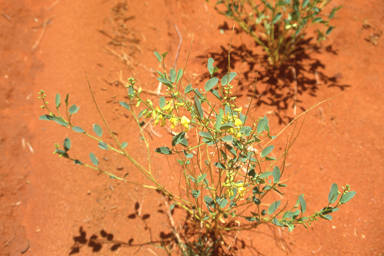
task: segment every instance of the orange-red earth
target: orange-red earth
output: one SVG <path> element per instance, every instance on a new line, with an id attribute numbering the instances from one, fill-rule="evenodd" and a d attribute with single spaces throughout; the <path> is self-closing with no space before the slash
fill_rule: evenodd
<path id="1" fill-rule="evenodd" d="M 72 139 L 71 155 L 87 163 L 89 153 L 94 152 L 105 169 L 123 177 L 127 172 L 135 181 L 146 182 L 130 163 L 110 152 L 99 149 L 94 141 L 52 122 L 39 121 L 38 117 L 46 113 L 40 107 L 43 103 L 37 98 L 40 88 L 46 91 L 48 101 L 53 105 L 56 92 L 63 98 L 68 93 L 70 103 L 81 107 L 71 120 L 91 133 L 92 124 L 100 124 L 105 129 L 93 103 L 87 84 L 88 77 L 101 111 L 120 140 L 128 141 L 128 151 L 143 164 L 147 164 L 146 151 L 133 120 L 118 104 L 127 94 L 119 80 L 134 76 L 144 90 L 156 90 L 158 84 L 154 70 L 159 68 L 153 52 L 169 52 L 166 61 L 168 67 L 173 67 L 180 39 L 175 26 L 181 31 L 182 43 L 176 66 L 183 68 L 193 39 L 183 83 L 202 88 L 207 79 L 206 64 L 208 57 L 213 57 L 222 72 L 226 72 L 228 47 L 231 40 L 233 22 L 216 13 L 212 6 L 201 0 L 130 0 L 125 5 L 113 0 L 83 1 L 55 0 L 3 0 L 0 4 L 0 122 L 0 255 L 165 255 L 162 250 L 151 245 L 171 236 L 163 197 L 155 192 L 123 183 L 53 155 L 54 143 L 62 143 L 65 136 Z M 288 176 L 298 172 L 295 177 L 288 181 L 287 198 L 292 204 L 301 193 L 305 194 L 309 213 L 326 206 L 328 193 L 332 183 L 349 184 L 357 193 L 356 197 L 334 214 L 332 221 L 320 220 L 308 228 L 297 227 L 292 234 L 286 230 L 263 225 L 252 231 L 240 233 L 234 245 L 237 255 L 384 255 L 384 167 L 384 111 L 382 106 L 384 97 L 384 39 L 374 35 L 384 30 L 384 2 L 380 0 L 372 1 L 333 0 L 330 7 L 344 5 L 332 22 L 335 28 L 327 40 L 315 50 L 310 50 L 298 60 L 296 66 L 298 89 L 296 104 L 296 116 L 314 105 L 347 89 L 341 95 L 309 112 L 299 136 L 289 154 L 286 168 Z M 255 77 L 259 78 L 256 100 L 250 110 L 253 117 L 268 115 L 272 134 L 277 134 L 294 116 L 294 81 L 290 70 L 286 70 L 278 80 L 264 72 L 264 67 L 259 63 L 264 54 L 248 35 L 236 29 L 232 38 L 231 68 L 241 74 L 238 95 L 243 108 L 253 94 L 252 88 Z M 170 188 L 176 184 L 167 162 L 161 155 L 152 155 L 152 168 L 156 176 L 165 186 Z M 170 144 L 170 135 L 165 129 L 157 127 L 153 130 L 163 137 L 149 136 L 150 149 Z M 184 213 L 179 209 L 175 209 L 176 226 L 182 225 Z M 287 133 L 277 143 L 276 153 L 281 153 Z M 159 97 L 148 94 L 155 103 Z M 171 163 L 174 172 L 180 171 L 177 166 Z M 271 200 L 280 198 L 279 194 L 273 194 Z M 307 46 L 315 46 L 314 40 L 310 40 Z M 117 33 L 124 36 L 115 40 Z"/>

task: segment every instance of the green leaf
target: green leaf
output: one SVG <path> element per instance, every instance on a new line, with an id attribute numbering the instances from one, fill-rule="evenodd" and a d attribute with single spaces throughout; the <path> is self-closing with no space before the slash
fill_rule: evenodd
<path id="1" fill-rule="evenodd" d="M 71 129 L 74 131 L 80 133 L 85 133 L 85 131 L 80 127 L 76 126 Z"/>
<path id="2" fill-rule="evenodd" d="M 172 82 L 167 79 L 159 77 L 160 78 L 157 78 L 158 81 L 167 86 L 172 86 Z"/>
<path id="3" fill-rule="evenodd" d="M 145 114 L 147 113 L 147 109 L 142 110 L 139 114 L 138 117 L 139 118 L 140 118 Z"/>
<path id="4" fill-rule="evenodd" d="M 54 119 L 54 117 L 49 115 L 43 115 L 39 117 L 39 121 L 40 120 L 50 121 Z"/>
<path id="5" fill-rule="evenodd" d="M 127 142 L 123 142 L 121 145 L 122 149 L 123 148 L 127 147 L 128 143 Z"/>
<path id="6" fill-rule="evenodd" d="M 80 107 L 77 107 L 75 104 L 71 106 L 68 111 L 69 111 L 70 115 L 72 115 L 78 112 L 78 111 Z"/>
<path id="7" fill-rule="evenodd" d="M 156 51 L 154 51 L 154 53 L 158 61 L 161 63 L 162 59 L 160 54 Z"/>
<path id="8" fill-rule="evenodd" d="M 349 192 L 345 194 L 341 197 L 340 202 L 342 204 L 344 204 L 351 200 L 356 194 L 356 192 L 354 191 L 350 191 L 352 192 Z"/>
<path id="9" fill-rule="evenodd" d="M 193 154 L 191 153 L 189 153 L 185 150 L 183 150 L 183 152 L 186 158 L 192 158 L 193 156 Z"/>
<path id="10" fill-rule="evenodd" d="M 262 151 L 261 156 L 262 158 L 266 156 L 270 153 L 271 153 L 274 148 L 274 146 L 272 145 L 267 147 Z"/>
<path id="11" fill-rule="evenodd" d="M 56 104 L 56 108 L 60 108 L 59 107 L 61 103 L 60 104 L 61 98 L 59 94 L 56 94 L 55 103 Z"/>
<path id="12" fill-rule="evenodd" d="M 278 166 L 275 166 L 273 170 L 273 175 L 274 183 L 278 183 L 281 177 L 281 175 L 280 170 Z"/>
<path id="13" fill-rule="evenodd" d="M 243 126 L 240 130 L 240 133 L 243 133 L 245 136 L 249 136 L 251 134 L 252 128 L 247 126 Z"/>
<path id="14" fill-rule="evenodd" d="M 198 183 L 199 183 L 203 181 L 207 175 L 208 174 L 203 174 L 199 176 L 198 175 L 197 182 Z"/>
<path id="15" fill-rule="evenodd" d="M 208 59 L 207 67 L 210 74 L 213 75 L 214 68 L 213 65 L 214 60 L 211 58 Z"/>
<path id="16" fill-rule="evenodd" d="M 205 196 L 204 198 L 204 202 L 205 202 L 210 206 L 216 205 L 215 204 L 214 200 L 210 197 L 209 196 Z"/>
<path id="17" fill-rule="evenodd" d="M 225 170 L 226 169 L 225 165 L 221 164 L 223 163 L 217 162 L 213 164 L 215 165 L 213 166 L 215 166 L 221 169 Z"/>
<path id="18" fill-rule="evenodd" d="M 128 110 L 130 110 L 129 104 L 125 103 L 127 102 L 120 101 L 120 103 L 119 101 L 120 105 Z"/>
<path id="19" fill-rule="evenodd" d="M 197 98 L 203 99 L 203 95 L 201 94 L 197 88 L 195 90 L 194 88 L 194 93 L 199 97 Z"/>
<path id="20" fill-rule="evenodd" d="M 228 135 L 222 138 L 222 140 L 226 142 L 232 142 L 233 141 L 233 137 L 230 135 Z"/>
<path id="21" fill-rule="evenodd" d="M 235 72 L 230 72 L 228 76 L 228 74 L 224 75 L 221 81 L 221 84 L 224 86 L 228 84 L 236 77 L 237 73 Z M 229 80 L 228 78 L 229 76 Z"/>
<path id="22" fill-rule="evenodd" d="M 181 78 L 182 78 L 183 74 L 183 70 L 181 69 L 179 69 L 177 73 L 177 78 L 176 82 L 178 83 Z"/>
<path id="23" fill-rule="evenodd" d="M 168 53 L 169 52 L 166 52 L 162 54 L 163 59 L 165 59 L 165 58 Z"/>
<path id="24" fill-rule="evenodd" d="M 95 166 L 98 166 L 99 161 L 93 153 L 91 152 L 89 156 L 92 162 Z"/>
<path id="25" fill-rule="evenodd" d="M 170 204 L 169 210 L 172 211 L 175 205 L 176 204 L 172 204 L 171 206 Z"/>
<path id="26" fill-rule="evenodd" d="M 274 24 L 280 20 L 282 16 L 282 13 L 280 12 L 278 13 L 273 17 L 272 22 Z"/>
<path id="27" fill-rule="evenodd" d="M 131 85 L 128 89 L 128 95 L 130 99 L 133 99 L 135 95 L 134 91 L 132 86 Z"/>
<path id="28" fill-rule="evenodd" d="M 170 70 L 170 74 L 169 78 L 170 76 L 170 81 L 173 83 L 175 83 L 176 79 L 176 70 L 172 68 Z"/>
<path id="29" fill-rule="evenodd" d="M 172 146 L 175 146 L 182 142 L 182 141 L 185 137 L 185 132 L 180 132 L 180 133 L 174 136 L 172 140 Z"/>
<path id="30" fill-rule="evenodd" d="M 97 136 L 101 137 L 103 133 L 102 129 L 99 125 L 95 124 L 93 124 L 93 128 L 94 132 L 98 135 Z"/>
<path id="31" fill-rule="evenodd" d="M 222 114 L 220 114 L 216 116 L 215 130 L 218 131 L 220 130 L 220 128 L 222 120 Z"/>
<path id="32" fill-rule="evenodd" d="M 330 215 L 320 215 L 321 218 L 328 220 L 332 220 L 332 216 Z"/>
<path id="33" fill-rule="evenodd" d="M 198 134 L 202 137 L 204 138 L 211 139 L 213 138 L 211 134 L 208 132 L 199 132 Z"/>
<path id="34" fill-rule="evenodd" d="M 335 27 L 334 26 L 330 26 L 326 31 L 326 32 L 327 37 L 332 31 Z"/>
<path id="35" fill-rule="evenodd" d="M 160 97 L 159 101 L 159 105 L 161 109 L 166 105 L 166 101 L 165 97 Z"/>
<path id="36" fill-rule="evenodd" d="M 190 84 L 188 84 L 185 89 L 184 93 L 187 94 L 192 91 L 193 91 L 192 85 Z"/>
<path id="37" fill-rule="evenodd" d="M 80 160 L 76 159 L 74 160 L 74 164 L 83 165 L 83 164 Z"/>
<path id="38" fill-rule="evenodd" d="M 257 127 L 257 133 L 261 133 L 265 130 L 265 126 L 266 124 L 264 119 L 262 119 L 258 122 Z"/>
<path id="39" fill-rule="evenodd" d="M 298 200 L 300 204 L 301 208 L 301 212 L 304 214 L 306 210 L 306 203 L 304 198 L 304 194 L 303 194 L 301 195 L 300 195 Z"/>
<path id="40" fill-rule="evenodd" d="M 280 205 L 281 203 L 281 201 L 277 201 L 273 203 L 272 203 L 268 209 L 268 211 L 267 211 L 269 215 L 272 215 Z"/>
<path id="41" fill-rule="evenodd" d="M 338 185 L 335 183 L 334 183 L 331 185 L 331 189 L 329 193 L 328 200 L 329 203 L 332 204 L 337 201 L 338 195 Z"/>
<path id="42" fill-rule="evenodd" d="M 205 83 L 205 90 L 208 91 L 209 91 L 214 88 L 217 84 L 219 80 L 217 77 L 213 77 L 215 78 L 212 78 Z"/>
<path id="43" fill-rule="evenodd" d="M 54 121 L 59 124 L 65 127 L 68 127 L 68 123 L 67 123 L 60 117 L 53 117 L 53 121 Z"/>
<path id="44" fill-rule="evenodd" d="M 266 172 L 262 173 L 259 177 L 263 179 L 264 178 L 266 178 L 272 175 L 273 175 L 273 173 L 268 171 L 269 172 Z"/>
<path id="45" fill-rule="evenodd" d="M 310 1 L 308 0 L 304 0 L 302 4 L 302 8 L 305 8 L 308 4 Z"/>
<path id="46" fill-rule="evenodd" d="M 161 154 L 170 155 L 172 154 L 171 148 L 170 150 L 168 147 L 158 147 L 160 148 L 156 148 L 155 151 L 156 152 Z"/>
<path id="47" fill-rule="evenodd" d="M 220 126 L 220 130 L 225 129 L 229 129 L 233 127 L 233 124 L 231 123 L 226 123 Z"/>
<path id="48" fill-rule="evenodd" d="M 191 193 L 194 198 L 198 198 L 198 197 L 200 194 L 200 190 L 195 190 L 193 189 Z"/>
<path id="49" fill-rule="evenodd" d="M 65 100 L 65 104 L 68 105 L 69 94 L 67 94 Z"/>
<path id="50" fill-rule="evenodd" d="M 222 96 L 221 98 L 220 93 L 216 90 L 213 89 L 209 91 L 217 98 L 217 99 L 222 100 Z"/>
<path id="51" fill-rule="evenodd" d="M 228 201 L 225 197 L 224 199 L 222 199 L 219 205 L 222 209 L 227 205 Z"/>
<path id="52" fill-rule="evenodd" d="M 160 77 L 165 78 L 166 76 L 162 73 L 160 71 L 156 70 L 156 71 L 159 75 Z"/>
<path id="53" fill-rule="evenodd" d="M 98 143 L 98 145 L 101 149 L 108 150 L 108 146 L 104 141 L 103 143 L 102 141 Z"/>
<path id="54" fill-rule="evenodd" d="M 71 147 L 71 142 L 69 138 L 65 138 L 64 143 L 64 149 L 66 153 Z"/>
<path id="55" fill-rule="evenodd" d="M 204 119 L 204 116 L 200 101 L 199 100 L 196 96 L 194 96 L 196 108 L 197 109 L 201 119 Z"/>

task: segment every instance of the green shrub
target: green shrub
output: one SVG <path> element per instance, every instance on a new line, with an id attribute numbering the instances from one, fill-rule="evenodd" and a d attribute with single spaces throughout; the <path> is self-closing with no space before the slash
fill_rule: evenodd
<path id="1" fill-rule="evenodd" d="M 216 2 L 214 5 L 215 10 L 238 23 L 245 32 L 251 35 L 258 44 L 262 46 L 268 57 L 268 61 L 273 67 L 278 67 L 292 56 L 296 54 L 298 50 L 298 46 L 305 36 L 308 27 L 316 24 L 319 29 L 317 29 L 317 41 L 326 40 L 326 36 L 330 34 L 334 27 L 329 25 L 329 21 L 333 18 L 335 14 L 341 7 L 334 7 L 330 13 L 326 17 L 322 15 L 322 11 L 332 0 L 277 0 L 273 1 L 262 0 L 258 1 L 252 0 L 222 0 Z"/>
<path id="2" fill-rule="evenodd" d="M 163 241 L 161 247 L 171 254 L 171 245 L 177 243 L 184 255 L 209 255 L 220 251 L 220 244 L 231 250 L 232 242 L 228 241 L 225 237 L 229 232 L 253 229 L 262 224 L 272 224 L 293 231 L 296 226 L 301 225 L 306 227 L 320 218 L 328 220 L 332 220 L 332 214 L 357 194 L 347 185 L 339 190 L 338 184 L 332 184 L 328 199 L 324 199 L 324 207 L 316 212 L 308 214 L 304 194 L 300 195 L 293 204 L 285 200 L 271 202 L 268 196 L 272 191 L 284 196 L 283 192 L 286 188 L 285 161 L 288 151 L 296 139 L 295 130 L 290 137 L 281 156 L 275 158 L 272 152 L 275 147 L 271 144 L 282 132 L 273 137 L 267 116 L 255 118 L 251 115 L 249 109 L 244 110 L 236 104 L 236 98 L 232 95 L 235 72 L 229 72 L 220 79 L 214 75 L 218 68 L 213 66 L 214 59 L 208 59 L 208 70 L 212 77 L 205 84 L 204 89 L 193 88 L 191 84 L 184 87 L 182 82 L 183 70 L 170 69 L 167 73 L 164 63 L 165 54 L 154 53 L 164 69 L 157 72 L 159 76 L 157 80 L 167 87 L 166 95 L 170 96 L 169 102 L 162 96 L 157 104 L 142 97 L 142 88 L 137 86 L 134 78 L 129 78 L 126 86 L 129 102 L 120 102 L 121 107 L 128 111 L 136 121 L 148 151 L 148 162 L 152 154 L 149 149 L 149 144 L 140 124 L 142 117 L 159 126 L 170 126 L 174 134 L 168 144 L 156 149 L 156 154 L 173 155 L 182 167 L 181 180 L 175 178 L 173 188 L 180 188 L 179 193 L 162 185 L 156 178 L 150 166 L 147 168 L 132 157 L 129 152 L 137 147 L 125 142 L 120 142 L 111 130 L 100 111 L 92 94 L 96 106 L 115 145 L 107 144 L 103 139 L 104 134 L 101 126 L 93 124 L 94 135 L 72 122 L 71 117 L 79 111 L 78 105 L 69 105 L 68 94 L 63 105 L 59 93 L 55 100 L 56 113 L 48 107 L 44 91 L 39 92 L 43 104 L 42 108 L 47 110 L 48 114 L 41 116 L 41 120 L 53 121 L 76 132 L 90 137 L 101 149 L 112 150 L 128 159 L 151 184 L 138 184 L 136 178 L 138 173 L 132 172 L 127 176 L 122 177 L 104 170 L 95 154 L 90 152 L 90 159 L 77 159 L 69 154 L 71 147 L 70 138 L 65 138 L 63 148 L 55 143 L 55 153 L 79 165 L 90 168 L 127 183 L 159 191 L 170 200 L 169 211 L 176 206 L 186 211 L 190 217 L 187 221 L 197 230 L 193 242 L 184 241 L 174 228 L 175 238 L 167 244 Z M 59 108 L 64 106 L 64 115 L 60 115 Z M 197 140 L 192 140 L 194 133 Z"/>

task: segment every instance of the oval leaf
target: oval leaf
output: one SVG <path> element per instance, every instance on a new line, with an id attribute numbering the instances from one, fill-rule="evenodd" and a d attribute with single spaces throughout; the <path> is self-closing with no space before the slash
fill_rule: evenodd
<path id="1" fill-rule="evenodd" d="M 166 102 L 165 97 L 160 97 L 159 101 L 159 105 L 161 109 L 166 105 Z"/>
<path id="2" fill-rule="evenodd" d="M 81 127 L 75 126 L 77 127 L 73 127 L 72 130 L 79 133 L 85 133 L 85 132 Z"/>
<path id="3" fill-rule="evenodd" d="M 128 110 L 130 110 L 129 104 L 128 104 L 125 102 L 121 101 L 119 102 L 121 106 L 122 106 Z"/>
<path id="4" fill-rule="evenodd" d="M 270 153 L 271 153 L 274 148 L 274 146 L 272 145 L 267 147 L 262 151 L 261 156 L 262 158 L 266 156 Z"/>
<path id="5" fill-rule="evenodd" d="M 56 94 L 55 102 L 57 109 L 59 107 L 61 103 L 60 104 L 61 98 L 59 94 Z"/>
<path id="6" fill-rule="evenodd" d="M 71 142 L 69 138 L 65 138 L 64 143 L 64 150 L 67 152 L 71 147 Z"/>
<path id="7" fill-rule="evenodd" d="M 278 183 L 280 179 L 281 175 L 280 170 L 278 166 L 275 166 L 273 170 L 273 175 L 274 183 Z"/>
<path id="8" fill-rule="evenodd" d="M 170 150 L 168 147 L 158 147 L 160 148 L 156 148 L 155 151 L 156 152 L 161 154 L 170 155 L 172 154 L 171 148 Z"/>
<path id="9" fill-rule="evenodd" d="M 269 215 L 273 214 L 280 205 L 281 203 L 281 201 L 277 201 L 273 203 L 273 205 L 272 203 L 268 209 L 268 213 Z"/>
<path id="10" fill-rule="evenodd" d="M 97 136 L 101 137 L 103 133 L 102 129 L 99 125 L 95 124 L 93 124 L 93 128 L 94 132 L 98 135 Z"/>
<path id="11" fill-rule="evenodd" d="M 230 73 L 229 74 L 229 80 L 228 78 L 228 74 L 227 74 L 222 78 L 221 83 L 224 86 L 228 84 L 236 77 L 237 73 L 236 72 L 232 72 Z"/>
<path id="12" fill-rule="evenodd" d="M 352 192 L 349 192 L 343 195 L 341 199 L 340 198 L 340 203 L 342 204 L 346 203 L 352 199 L 356 194 L 356 192 L 354 191 L 350 191 Z"/>
<path id="13" fill-rule="evenodd" d="M 93 153 L 91 152 L 89 156 L 92 162 L 95 166 L 98 166 L 99 161 Z"/>
<path id="14" fill-rule="evenodd" d="M 101 149 L 108 150 L 108 146 L 104 141 L 103 143 L 102 141 L 98 143 L 98 145 Z"/>
<path id="15" fill-rule="evenodd" d="M 195 104 L 201 119 L 204 119 L 203 111 L 201 105 L 201 104 L 199 100 L 196 96 L 194 96 L 195 102 Z"/>
<path id="16" fill-rule="evenodd" d="M 304 198 L 304 194 L 303 194 L 301 195 L 300 195 L 298 200 L 300 204 L 301 208 L 301 212 L 304 214 L 306 210 L 306 203 Z"/>
<path id="17" fill-rule="evenodd" d="M 154 51 L 154 53 L 158 61 L 161 63 L 161 61 L 162 59 L 160 54 L 156 51 Z"/>
<path id="18" fill-rule="evenodd" d="M 328 197 L 328 201 L 331 205 L 332 204 L 337 200 L 338 196 L 338 185 L 335 183 L 333 183 L 331 187 L 331 189 Z"/>
<path id="19" fill-rule="evenodd" d="M 232 142 L 233 141 L 233 137 L 230 135 L 228 135 L 222 138 L 222 140 L 226 142 Z"/>
<path id="20" fill-rule="evenodd" d="M 212 78 L 206 82 L 205 86 L 205 90 L 208 91 L 209 91 L 214 88 L 217 84 L 219 80 L 219 79 L 215 77 L 213 78 Z"/>
<path id="21" fill-rule="evenodd" d="M 127 147 L 128 143 L 127 142 L 123 142 L 121 145 L 122 149 L 123 148 Z"/>

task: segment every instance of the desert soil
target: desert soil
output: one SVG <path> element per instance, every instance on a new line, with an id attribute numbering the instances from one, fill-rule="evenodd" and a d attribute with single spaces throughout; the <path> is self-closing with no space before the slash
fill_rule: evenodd
<path id="1" fill-rule="evenodd" d="M 105 129 L 92 101 L 87 82 L 88 76 L 101 110 L 119 139 L 129 141 L 128 149 L 141 163 L 146 164 L 146 151 L 133 121 L 119 105 L 118 101 L 125 100 L 126 93 L 120 81 L 134 75 L 144 90 L 156 90 L 158 84 L 154 70 L 159 68 L 152 51 L 169 52 L 166 62 L 168 67 L 173 67 L 180 39 L 175 27 L 176 24 L 182 37 L 181 49 L 175 66 L 184 67 L 192 40 L 190 55 L 183 82 L 202 88 L 207 79 L 206 64 L 208 57 L 213 57 L 219 64 L 220 71 L 225 73 L 228 46 L 231 39 L 233 22 L 218 14 L 204 0 L 129 0 L 125 6 L 114 0 L 55 1 L 51 0 L 2 0 L 0 4 L 0 153 L 0 255 L 166 255 L 152 244 L 171 236 L 163 198 L 155 192 L 127 185 L 54 155 L 54 143 L 62 144 L 65 137 L 70 137 L 72 141 L 71 155 L 89 164 L 88 154 L 93 151 L 107 170 L 123 177 L 127 173 L 139 181 L 146 182 L 128 162 L 111 153 L 99 149 L 94 141 L 52 122 L 41 121 L 37 118 L 45 113 L 36 94 L 43 88 L 46 92 L 48 101 L 53 105 L 56 93 L 60 93 L 62 100 L 69 94 L 69 103 L 82 107 L 72 120 L 79 126 L 92 133 L 92 124 L 100 124 Z M 382 106 L 384 97 L 384 38 L 378 38 L 377 45 L 369 40 L 370 35 L 384 30 L 384 1 L 362 1 L 333 0 L 332 6 L 344 5 L 333 21 L 335 28 L 327 40 L 315 51 L 310 51 L 296 65 L 298 87 L 296 115 L 316 104 L 345 90 L 341 95 L 311 111 L 307 116 L 299 137 L 289 154 L 287 172 L 296 176 L 287 183 L 288 198 L 293 203 L 299 194 L 304 193 L 308 206 L 308 212 L 319 210 L 326 205 L 329 188 L 333 182 L 343 185 L 348 184 L 358 193 L 355 198 L 333 215 L 333 221 L 320 220 L 307 229 L 298 226 L 291 235 L 287 230 L 266 226 L 240 234 L 234 245 L 238 255 L 384 255 L 384 199 L 384 110 Z M 272 133 L 278 133 L 294 116 L 294 97 L 292 93 L 295 84 L 290 71 L 286 71 L 287 88 L 281 79 L 275 80 L 265 73 L 259 61 L 263 53 L 245 33 L 237 30 L 233 33 L 231 62 L 233 70 L 242 74 L 239 94 L 240 100 L 244 106 L 252 94 L 251 88 L 255 78 L 259 77 L 257 105 L 250 107 L 254 117 L 268 115 Z M 160 155 L 153 155 L 152 162 L 157 177 L 169 188 L 175 183 L 167 162 Z M 170 144 L 170 136 L 164 128 L 155 127 L 154 131 L 163 137 L 150 136 L 151 149 Z M 177 225 L 182 222 L 183 213 L 176 209 Z M 120 30 L 120 41 L 110 39 Z M 147 95 L 154 101 L 158 101 L 157 95 Z M 119 44 L 122 40 L 126 45 L 122 48 Z M 279 145 L 284 146 L 284 135 Z"/>

